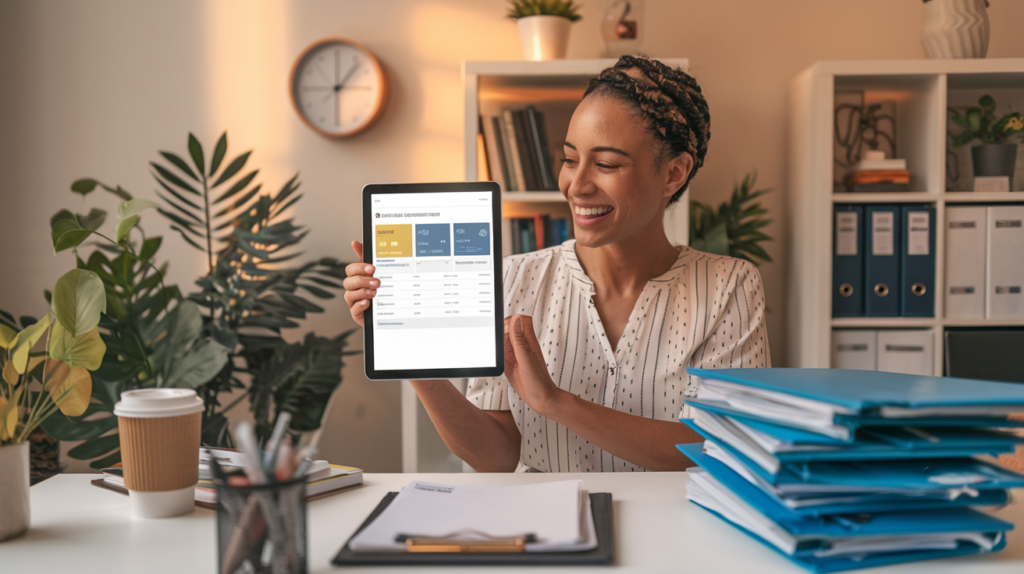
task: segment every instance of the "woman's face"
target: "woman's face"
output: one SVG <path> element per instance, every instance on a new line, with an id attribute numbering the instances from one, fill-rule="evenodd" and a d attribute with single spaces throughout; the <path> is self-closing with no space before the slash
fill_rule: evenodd
<path id="1" fill-rule="evenodd" d="M 623 241 L 662 229 L 661 217 L 667 202 L 685 180 L 692 162 L 687 154 L 657 163 L 663 144 L 656 139 L 626 103 L 607 96 L 591 95 L 582 101 L 571 118 L 564 147 L 566 157 L 559 175 L 559 188 L 567 200 L 573 213 L 577 243 L 593 248 Z"/>

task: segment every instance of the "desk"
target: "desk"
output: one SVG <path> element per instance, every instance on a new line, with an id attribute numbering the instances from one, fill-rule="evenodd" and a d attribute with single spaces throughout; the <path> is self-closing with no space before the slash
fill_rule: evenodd
<path id="1" fill-rule="evenodd" d="M 363 487 L 309 503 L 309 565 L 311 573 L 344 572 L 451 572 L 450 568 L 391 568 L 379 567 L 335 569 L 329 563 L 336 551 L 388 491 L 396 491 L 413 479 L 458 484 L 524 484 L 579 477 L 588 491 L 613 493 L 617 543 L 617 571 L 642 572 L 802 573 L 800 568 L 685 499 L 685 473 L 527 474 L 467 474 L 366 474 Z M 174 519 L 144 520 L 131 518 L 128 498 L 90 485 L 95 475 L 59 475 L 32 488 L 32 527 L 26 536 L 0 543 L 0 563 L 4 572 L 37 572 L 127 574 L 214 572 L 216 560 L 215 515 L 211 510 L 197 509 L 195 513 Z M 1024 502 L 1000 510 L 996 514 L 1018 525 L 1018 530 L 1010 534 L 1008 548 L 999 554 L 916 563 L 870 572 L 1005 574 L 1024 572 Z M 531 567 L 499 569 L 503 572 L 581 572 L 580 568 Z M 611 570 L 595 566 L 594 571 Z"/>

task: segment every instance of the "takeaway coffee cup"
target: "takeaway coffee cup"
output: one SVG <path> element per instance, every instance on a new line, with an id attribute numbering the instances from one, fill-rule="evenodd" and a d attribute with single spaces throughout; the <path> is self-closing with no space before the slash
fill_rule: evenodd
<path id="1" fill-rule="evenodd" d="M 113 410 L 118 419 L 125 485 L 129 492 L 133 515 L 145 518 L 164 518 L 185 514 L 194 511 L 194 488 L 198 481 L 198 462 L 203 404 L 194 391 L 186 389 L 144 389 L 124 392 Z"/>

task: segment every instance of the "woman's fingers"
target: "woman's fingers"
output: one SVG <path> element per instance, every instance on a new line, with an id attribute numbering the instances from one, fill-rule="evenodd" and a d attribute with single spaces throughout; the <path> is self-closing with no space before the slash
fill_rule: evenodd
<path id="1" fill-rule="evenodd" d="M 342 286 L 348 291 L 363 289 L 377 289 L 380 285 L 380 281 L 372 276 L 366 275 L 351 275 L 343 280 Z"/>
<path id="2" fill-rule="evenodd" d="M 351 245 L 358 259 L 361 260 L 363 259 L 363 247 L 361 242 L 357 241 L 351 241 Z"/>

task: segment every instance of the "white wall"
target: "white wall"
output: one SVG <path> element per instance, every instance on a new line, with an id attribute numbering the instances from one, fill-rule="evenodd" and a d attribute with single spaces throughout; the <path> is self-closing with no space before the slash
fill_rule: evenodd
<path id="1" fill-rule="evenodd" d="M 227 128 L 232 152 L 252 149 L 264 184 L 276 188 L 298 170 L 305 194 L 294 215 L 313 230 L 304 245 L 309 256 L 351 257 L 347 243 L 360 235 L 358 190 L 368 182 L 452 180 L 461 179 L 461 60 L 520 58 L 516 27 L 504 18 L 505 0 L 269 1 L 245 0 L 178 0 L 174 2 L 6 0 L 0 4 L 0 182 L 0 307 L 19 313 L 45 313 L 41 293 L 72 265 L 69 255 L 54 256 L 49 246 L 47 218 L 61 207 L 78 207 L 79 200 L 67 190 L 71 180 L 88 175 L 120 184 L 140 196 L 151 197 L 155 187 L 146 165 L 162 149 L 183 152 L 189 130 L 209 145 Z M 718 202 L 727 198 L 734 182 L 756 167 L 760 184 L 776 190 L 764 200 L 776 222 L 767 231 L 777 239 L 767 247 L 776 262 L 762 267 L 770 309 L 769 330 L 775 365 L 784 365 L 787 228 L 783 182 L 786 90 L 791 76 L 820 59 L 924 58 L 919 39 L 923 9 L 920 0 L 824 0 L 679 2 L 675 0 L 646 0 L 648 54 L 690 57 L 691 69 L 705 89 L 712 112 L 712 139 L 706 166 L 692 184 L 696 200 Z M 295 56 L 312 41 L 329 36 L 344 36 L 362 42 L 379 55 L 391 82 L 391 99 L 382 121 L 368 133 L 346 140 L 329 140 L 312 133 L 297 120 L 286 95 L 288 75 Z M 325 437 L 325 453 L 330 459 L 380 472 L 401 470 L 398 385 L 365 382 L 359 357 L 344 370 L 345 381 Z M 990 57 L 1024 56 L 1024 38 L 1014 28 L 1024 17 L 1024 2 L 993 1 Z M 187 289 L 204 268 L 204 257 L 167 232 L 162 258 L 171 262 L 170 279 Z M 605 1 L 583 0 L 583 20 L 573 28 L 569 57 L 597 57 L 601 52 L 597 26 Z M 327 336 L 352 327 L 340 300 L 306 325 Z M 150 214 L 143 222 L 151 234 L 167 230 L 164 222 Z M 93 195 L 87 203 L 113 208 L 112 199 Z"/>

